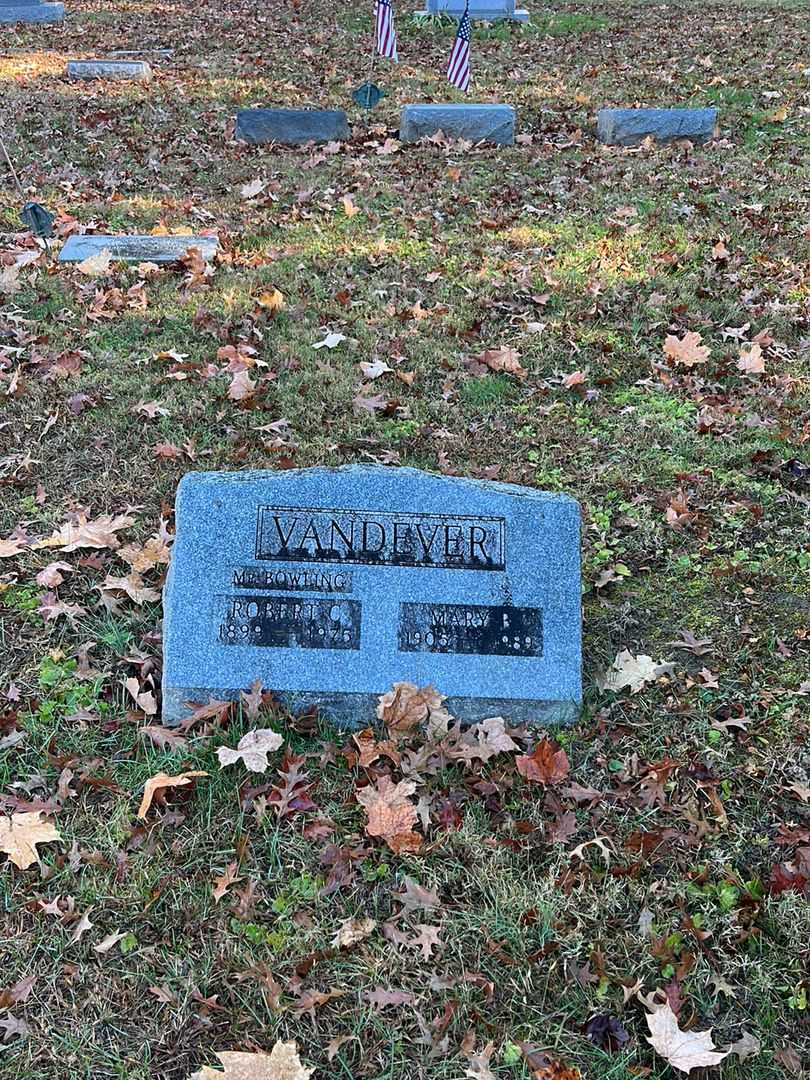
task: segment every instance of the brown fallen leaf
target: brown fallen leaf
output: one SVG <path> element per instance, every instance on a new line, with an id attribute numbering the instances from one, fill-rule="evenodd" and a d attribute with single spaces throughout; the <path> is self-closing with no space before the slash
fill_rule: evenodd
<path id="1" fill-rule="evenodd" d="M 519 361 L 520 355 L 516 350 L 510 347 L 502 346 L 496 349 L 485 350 L 476 360 L 477 363 L 485 366 L 495 372 L 509 374 L 520 380 L 526 379 L 527 373 L 526 369 L 522 367 Z"/>
<path id="2" fill-rule="evenodd" d="M 307 1080 L 316 1070 L 302 1065 L 295 1041 L 287 1042 L 278 1041 L 273 1047 L 270 1054 L 217 1051 L 216 1056 L 224 1067 L 224 1071 L 206 1066 L 191 1076 L 188 1080 Z"/>
<path id="3" fill-rule="evenodd" d="M 652 1003 L 653 1011 L 648 1013 L 646 1017 L 651 1036 L 646 1040 L 671 1066 L 679 1071 L 688 1074 L 692 1069 L 708 1067 L 718 1064 L 728 1056 L 729 1051 L 718 1052 L 714 1046 L 711 1037 L 711 1029 L 698 1032 L 681 1030 L 674 1012 L 668 1001 L 663 1004 Z"/>
<path id="4" fill-rule="evenodd" d="M 761 374 L 765 372 L 765 361 L 762 352 L 762 348 L 758 342 L 755 342 L 740 351 L 740 356 L 737 362 L 737 366 L 740 371 L 746 374 Z"/>
<path id="5" fill-rule="evenodd" d="M 292 1014 L 299 1020 L 305 1013 L 309 1013 L 311 1020 L 315 1021 L 315 1011 L 330 1001 L 345 995 L 347 991 L 332 987 L 329 991 L 306 990 L 301 993 Z"/>
<path id="6" fill-rule="evenodd" d="M 392 689 L 380 697 L 377 706 L 377 716 L 387 728 L 390 734 L 395 737 L 408 734 L 430 717 L 443 716 L 449 720 L 449 716 L 443 706 L 445 697 L 431 686 L 420 688 L 410 682 L 400 682 L 393 685 Z"/>
<path id="7" fill-rule="evenodd" d="M 527 781 L 540 783 L 547 785 L 557 784 L 566 779 L 570 771 L 570 766 L 564 750 L 554 741 L 544 736 L 536 745 L 531 755 L 520 755 L 515 758 L 517 770 Z"/>
<path id="8" fill-rule="evenodd" d="M 373 990 L 364 992 L 363 997 L 370 1005 L 380 1011 L 388 1007 L 393 1007 L 406 1004 L 411 1005 L 416 1004 L 416 997 L 411 993 L 399 990 L 389 990 L 381 987 Z"/>
<path id="9" fill-rule="evenodd" d="M 403 780 L 395 785 L 389 776 L 382 776 L 374 783 L 356 792 L 357 801 L 365 808 L 368 818 L 366 829 L 368 835 L 382 838 L 395 853 L 418 850 L 422 842 L 421 836 L 411 830 L 417 819 L 416 805 L 409 798 L 416 790 L 415 782 Z"/>
<path id="10" fill-rule="evenodd" d="M 601 689 L 608 690 L 616 692 L 628 686 L 633 694 L 640 691 L 646 683 L 655 681 L 664 674 L 671 673 L 674 669 L 674 665 L 669 663 L 655 662 L 650 656 L 644 655 L 633 656 L 628 650 L 624 650 L 616 656 L 612 666 L 601 683 Z"/>
<path id="11" fill-rule="evenodd" d="M 116 533 L 135 524 L 135 519 L 128 515 L 122 514 L 116 516 L 104 515 L 94 520 L 88 520 L 85 515 L 80 515 L 77 523 L 69 522 L 64 524 L 47 539 L 34 544 L 34 549 L 56 547 L 66 552 L 70 552 L 83 548 L 103 549 L 105 548 L 116 549 L 121 545 Z"/>
<path id="12" fill-rule="evenodd" d="M 95 952 L 102 955 L 108 952 L 120 941 L 127 936 L 127 931 L 111 932 L 99 943 L 93 947 Z"/>
<path id="13" fill-rule="evenodd" d="M 238 879 L 238 863 L 235 861 L 229 863 L 222 874 L 214 878 L 213 887 L 213 894 L 215 902 L 219 902 L 227 892 L 231 885 L 235 883 Z"/>
<path id="14" fill-rule="evenodd" d="M 144 792 L 137 816 L 141 819 L 145 819 L 156 792 L 171 787 L 185 786 L 191 783 L 192 779 L 209 775 L 204 771 L 189 771 L 171 777 L 161 772 L 147 780 L 144 786 Z"/>
<path id="15" fill-rule="evenodd" d="M 61 836 L 55 826 L 44 820 L 45 814 L 41 811 L 11 814 L 11 818 L 0 816 L 0 850 L 9 856 L 9 861 L 21 869 L 25 869 L 38 860 L 38 853 L 36 849 L 38 844 L 61 840 Z"/>

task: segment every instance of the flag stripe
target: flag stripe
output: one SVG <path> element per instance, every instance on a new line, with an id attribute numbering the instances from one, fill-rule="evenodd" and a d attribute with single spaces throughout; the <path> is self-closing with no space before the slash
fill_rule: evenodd
<path id="1" fill-rule="evenodd" d="M 376 31 L 376 48 L 379 55 L 397 61 L 397 37 L 394 23 L 392 6 L 390 0 L 376 0 L 375 5 Z"/>
<path id="2" fill-rule="evenodd" d="M 470 51 L 471 25 L 469 17 L 469 7 L 467 7 L 459 23 L 448 65 L 447 74 L 448 82 L 465 93 L 469 88 L 471 76 L 470 61 Z"/>

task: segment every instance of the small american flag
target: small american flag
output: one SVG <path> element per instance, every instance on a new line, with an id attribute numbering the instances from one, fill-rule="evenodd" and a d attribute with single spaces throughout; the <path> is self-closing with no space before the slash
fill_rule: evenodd
<path id="1" fill-rule="evenodd" d="M 471 24 L 469 14 L 469 6 L 468 4 L 459 23 L 448 66 L 447 75 L 448 80 L 453 86 L 466 93 L 469 89 L 471 76 L 470 65 L 470 54 Z"/>
<path id="2" fill-rule="evenodd" d="M 398 61 L 397 44 L 397 37 L 394 22 L 392 5 L 390 0 L 376 0 L 375 5 L 376 31 L 376 46 L 378 54 L 383 57 Z"/>

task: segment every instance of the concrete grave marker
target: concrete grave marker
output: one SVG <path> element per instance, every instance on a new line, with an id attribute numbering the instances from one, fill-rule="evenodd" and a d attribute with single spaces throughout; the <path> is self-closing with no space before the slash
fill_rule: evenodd
<path id="1" fill-rule="evenodd" d="M 437 476 L 411 469 L 374 466 L 349 466 L 275 472 L 190 473 L 180 482 L 176 501 L 177 536 L 164 597 L 163 718 L 171 724 L 189 713 L 185 703 L 235 698 L 258 679 L 294 710 L 317 706 L 343 726 L 364 726 L 374 719 L 377 698 L 399 680 L 434 686 L 449 697 L 451 713 L 469 722 L 499 715 L 515 722 L 567 723 L 576 717 L 581 699 L 579 506 L 572 498 L 511 485 Z"/>
<path id="2" fill-rule="evenodd" d="M 481 141 L 504 145 L 513 145 L 515 135 L 515 111 L 512 106 L 497 104 L 410 104 L 402 107 L 399 136 L 402 142 L 417 142 L 440 131 L 450 139 L 465 139 L 476 143 Z"/>
<path id="3" fill-rule="evenodd" d="M 213 260 L 218 248 L 217 237 L 194 235 L 142 235 L 118 236 L 94 234 L 70 236 L 59 254 L 59 262 L 80 262 L 92 255 L 97 255 L 106 250 L 110 251 L 113 261 L 134 262 L 150 262 L 158 264 L 172 263 L 183 257 L 190 248 L 198 248 L 206 261 Z"/>
<path id="4" fill-rule="evenodd" d="M 72 60 L 67 63 L 66 70 L 66 76 L 72 80 L 92 80 L 99 79 L 122 80 L 149 81 L 152 77 L 152 71 L 148 63 L 143 61 L 107 60 L 93 59 L 95 60 Z"/>
<path id="5" fill-rule="evenodd" d="M 310 142 L 320 143 L 346 140 L 350 136 L 347 115 L 343 110 L 274 109 L 248 109 L 237 111 L 235 134 L 237 139 L 253 144 L 276 142 L 285 145 L 303 145 Z"/>
<path id="6" fill-rule="evenodd" d="M 502 19 L 525 22 L 529 20 L 529 12 L 524 9 L 516 9 L 514 0 L 470 0 L 469 7 L 470 18 L 474 20 L 481 20 L 492 21 Z M 428 15 L 447 14 L 460 19 L 465 11 L 466 0 L 425 0 L 425 8 L 415 14 L 423 17 Z"/>
<path id="7" fill-rule="evenodd" d="M 654 137 L 658 143 L 666 143 L 681 139 L 687 139 L 696 143 L 704 143 L 713 137 L 717 121 L 718 109 L 708 108 L 607 108 L 599 111 L 597 121 L 597 133 L 600 140 L 609 145 L 636 146 L 649 136 Z"/>

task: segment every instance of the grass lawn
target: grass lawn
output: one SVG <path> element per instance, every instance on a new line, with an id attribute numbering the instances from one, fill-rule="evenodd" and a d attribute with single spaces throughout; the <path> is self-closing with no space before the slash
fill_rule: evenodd
<path id="1" fill-rule="evenodd" d="M 532 26 L 475 27 L 472 100 L 511 101 L 518 110 L 519 145 L 500 149 L 396 142 L 399 108 L 405 101 L 462 99 L 441 80 L 453 33 L 442 21 L 416 27 L 399 4 L 400 66 L 379 64 L 375 77 L 388 94 L 368 117 L 350 99 L 368 71 L 371 12 L 349 0 L 249 3 L 70 0 L 64 27 L 0 28 L 0 129 L 27 193 L 55 211 L 60 239 L 77 232 L 217 231 L 224 252 L 213 270 L 114 266 L 97 278 L 44 259 L 18 221 L 21 199 L 4 171 L 0 223 L 0 802 L 5 813 L 46 811 L 60 834 L 27 869 L 0 862 L 0 1076 L 5 1080 L 184 1080 L 221 1050 L 264 1050 L 291 1038 L 318 1077 L 390 1080 L 663 1078 L 678 1075 L 649 1044 L 642 994 L 660 990 L 684 1030 L 706 1031 L 722 1049 L 749 1032 L 761 1047 L 691 1076 L 767 1080 L 810 1069 L 810 371 L 810 2 L 532 4 Z M 553 733 L 571 769 L 563 783 L 529 783 L 506 752 L 484 761 L 428 751 L 416 730 L 364 767 L 350 735 L 254 701 L 168 734 L 159 728 L 160 602 L 176 485 L 188 470 L 275 468 L 376 461 L 567 491 L 583 506 L 585 710 L 577 727 Z M 720 136 L 707 147 L 602 148 L 594 139 L 596 109 L 626 104 L 719 106 Z M 351 143 L 296 151 L 244 147 L 231 138 L 235 109 L 252 105 L 349 107 Z M 356 790 L 385 776 L 416 783 L 421 849 L 398 853 L 368 834 Z M 276 728 L 308 777 L 297 785 L 276 751 L 265 776 L 219 765 L 215 751 L 257 726 Z M 67 83 L 66 60 L 159 47 L 152 84 Z M 600 691 L 601 675 L 623 649 L 673 666 L 637 693 Z M 66 551 L 65 524 L 125 515 L 102 545 Z M 158 798 L 144 820 L 135 816 L 148 777 L 207 772 Z M 515 349 L 523 374 L 491 372 L 476 358 L 495 349 Z M 374 920 L 352 945 L 333 943 L 346 919 Z M 663 345 L 696 333 L 709 354 Z M 312 347 L 330 332 L 346 336 L 335 349 Z M 514 734 L 524 754 L 535 736 Z"/>

